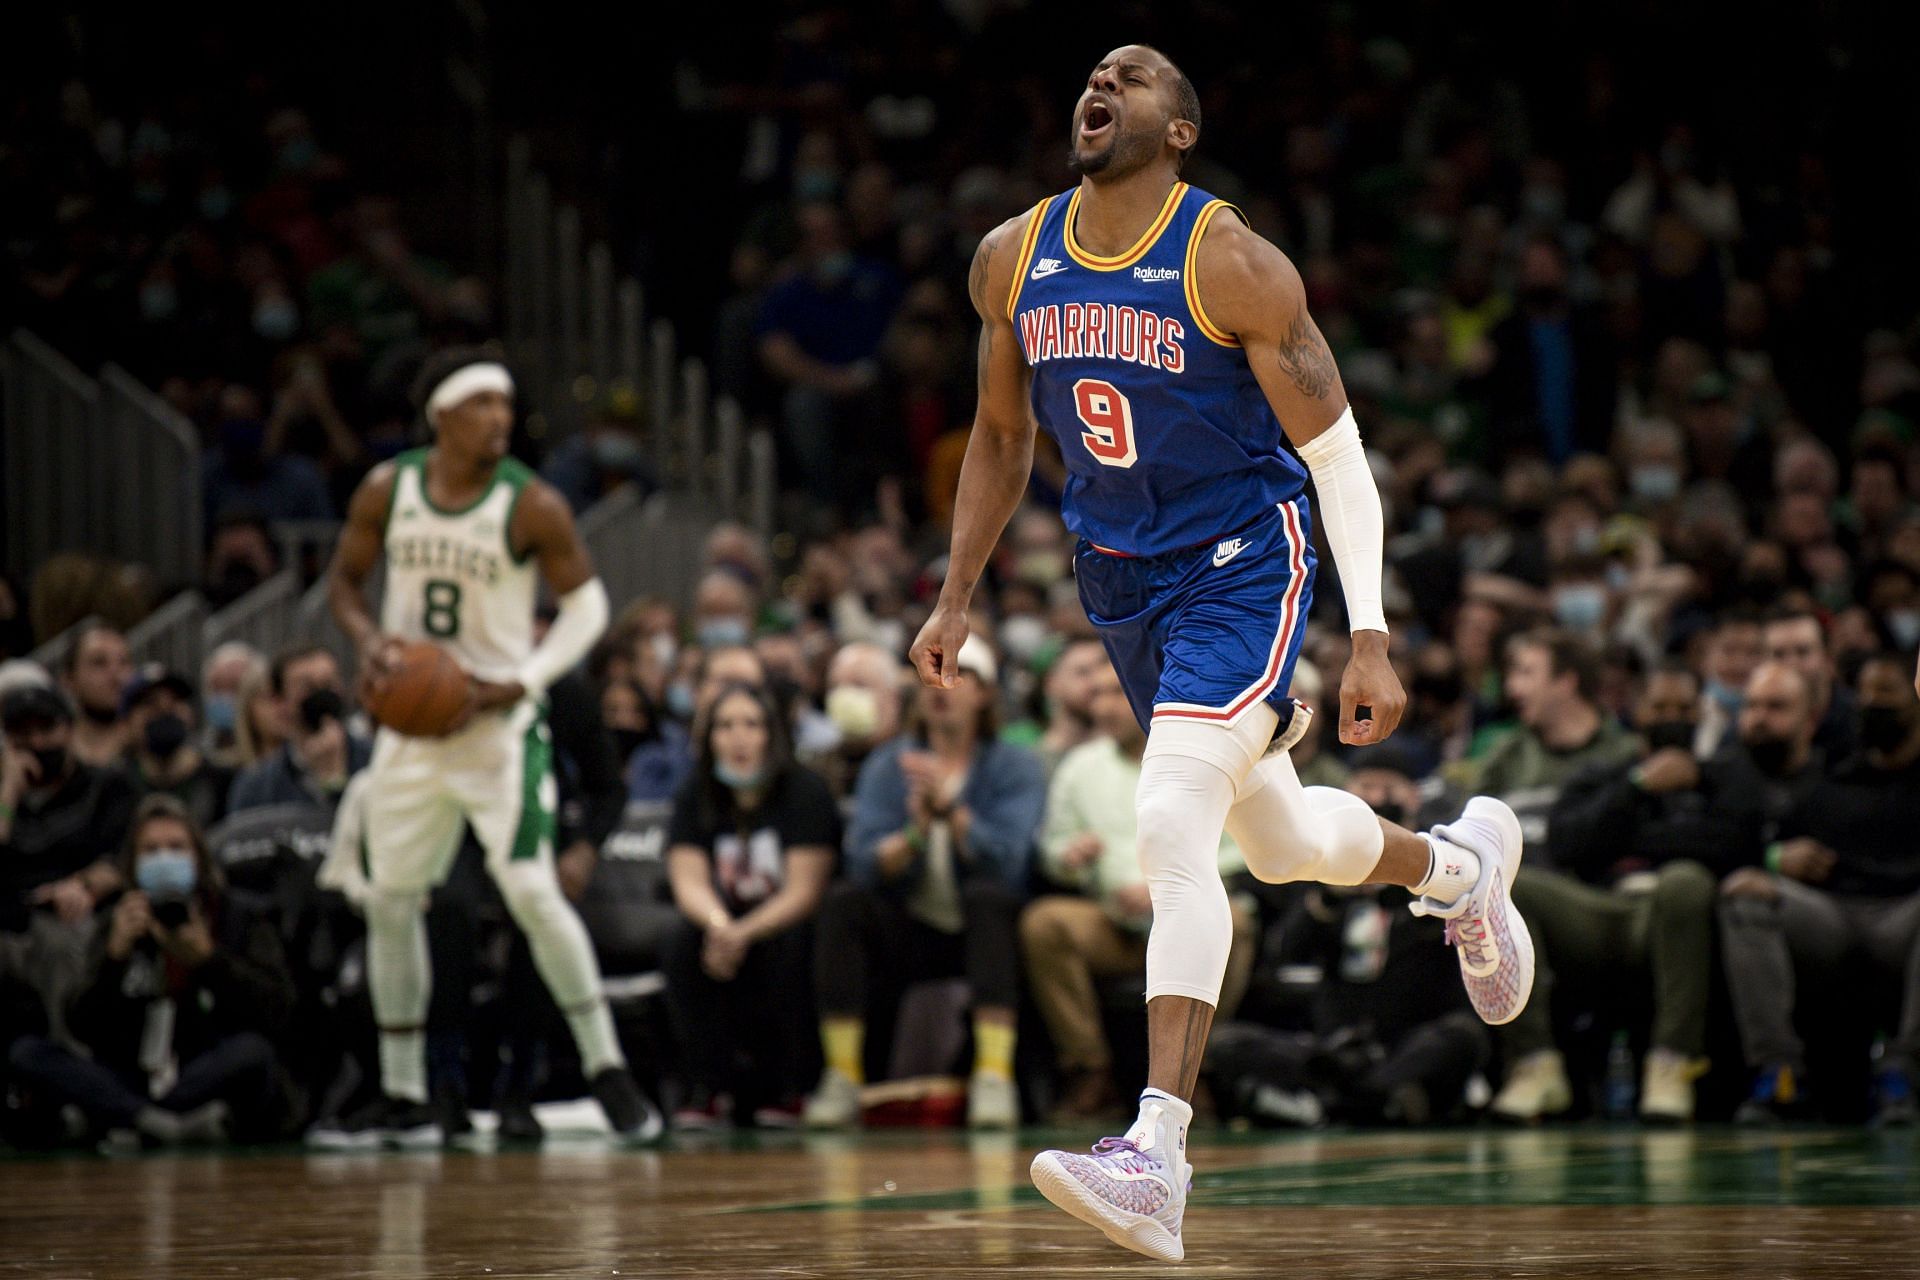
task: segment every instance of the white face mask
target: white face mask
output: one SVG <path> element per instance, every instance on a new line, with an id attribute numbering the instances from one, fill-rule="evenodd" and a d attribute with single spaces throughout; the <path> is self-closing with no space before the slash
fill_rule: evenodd
<path id="1" fill-rule="evenodd" d="M 825 705 L 826 713 L 845 738 L 860 741 L 870 740 L 878 730 L 880 709 L 878 697 L 870 690 L 860 686 L 844 685 L 833 688 L 829 693 Z"/>

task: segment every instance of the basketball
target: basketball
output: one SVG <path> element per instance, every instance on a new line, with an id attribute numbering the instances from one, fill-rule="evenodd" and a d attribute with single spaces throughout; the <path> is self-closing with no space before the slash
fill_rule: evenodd
<path id="1" fill-rule="evenodd" d="M 378 696 L 368 698 L 368 712 L 381 724 L 404 735 L 429 737 L 444 734 L 452 727 L 468 697 L 469 676 L 447 650 L 430 641 L 406 641 Z"/>

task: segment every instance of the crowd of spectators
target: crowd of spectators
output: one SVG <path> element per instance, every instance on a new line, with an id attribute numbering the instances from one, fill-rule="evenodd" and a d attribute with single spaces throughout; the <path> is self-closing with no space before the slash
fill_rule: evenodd
<path id="1" fill-rule="evenodd" d="M 1820 121 L 1765 138 L 1709 109 L 1667 108 L 1648 53 L 1594 51 L 1557 95 L 1471 39 L 1399 39 L 1350 19 L 1314 25 L 1275 80 L 1167 37 L 1200 88 L 1209 128 L 1185 177 L 1235 202 L 1297 262 L 1352 399 L 1388 511 L 1386 606 L 1409 713 L 1391 743 L 1344 749 L 1323 713 L 1294 756 L 1306 782 L 1347 787 L 1394 821 L 1444 823 L 1474 791 L 1506 797 L 1530 839 L 1515 897 L 1539 945 L 1540 980 L 1525 1018 L 1492 1032 L 1465 1013 L 1446 951 L 1396 892 L 1259 885 L 1221 848 L 1237 911 L 1232 971 L 1206 1080 L 1214 1114 L 1262 1123 L 1421 1123 L 1481 1111 L 1520 1123 L 1563 1114 L 1913 1120 L 1920 1023 L 1920 705 L 1912 688 L 1920 615 L 1920 329 L 1910 293 L 1875 280 L 1878 225 Z M 888 1077 L 958 1077 L 972 1123 L 1106 1114 L 1136 1084 L 1145 904 L 1129 850 L 1140 737 L 1076 599 L 1048 450 L 980 590 L 959 688 L 912 685 L 901 660 L 937 589 L 973 391 L 965 266 L 981 234 L 1066 184 L 1061 143 L 1081 67 L 1043 78 L 1027 54 L 1039 16 L 988 5 L 871 30 L 827 6 L 797 12 L 764 84 L 688 59 L 674 81 L 687 109 L 740 131 L 728 260 L 708 271 L 715 380 L 781 441 L 789 533 L 715 529 L 691 599 L 624 601 L 568 715 L 613 745 L 624 817 L 604 821 L 609 785 L 584 748 L 560 752 L 574 820 L 563 877 L 613 976 L 664 972 L 665 1001 L 636 997 L 621 1024 L 683 1127 L 856 1123 Z M 83 628 L 52 671 L 0 669 L 0 941 L 12 1142 L 95 1135 L 159 1143 L 324 1127 L 367 1096 L 372 1039 L 351 900 L 313 886 L 337 797 L 368 757 L 348 678 L 324 650 L 216 652 L 201 673 L 136 669 L 118 629 Z M 80 85 L 58 100 L 59 216 L 8 243 L 44 316 L 85 303 L 123 326 L 100 329 L 205 431 L 223 582 L 261 571 L 246 509 L 333 511 L 336 495 L 410 429 L 392 389 L 426 344 L 486 325 L 486 290 L 409 250 L 393 203 L 354 191 L 297 111 L 226 151 L 164 112 L 122 112 Z M 430 927 L 445 988 L 430 1029 L 436 1105 L 494 1102 L 529 1137 L 525 1102 L 568 1088 L 564 1036 L 541 1035 L 538 984 L 509 982 L 512 931 L 482 882 L 449 890 Z M 615 402 L 552 473 L 581 502 L 631 460 L 633 406 Z M 1295 693 L 1332 711 L 1347 641 L 1327 555 Z M 913 82 L 880 71 L 903 46 L 954 49 Z M 0 179 L 42 189 L 41 153 L 0 152 Z M 0 583 L 0 640 L 15 657 L 26 598 Z M 1257 48 L 1213 10 L 1193 18 L 1217 49 Z"/>

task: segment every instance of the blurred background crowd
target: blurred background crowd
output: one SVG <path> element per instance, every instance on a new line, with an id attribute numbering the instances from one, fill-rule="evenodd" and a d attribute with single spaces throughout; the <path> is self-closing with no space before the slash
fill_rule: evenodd
<path id="1" fill-rule="evenodd" d="M 1077 601 L 1048 449 L 981 591 L 959 689 L 912 687 L 901 659 L 938 586 L 975 381 L 965 269 L 982 234 L 1065 185 L 1064 131 L 1081 80 L 1108 44 L 1152 40 L 1193 76 L 1207 122 L 1188 180 L 1234 202 L 1298 264 L 1353 401 L 1388 512 L 1387 609 L 1410 712 L 1392 743 L 1352 752 L 1333 736 L 1346 633 L 1327 555 L 1295 694 L 1324 711 L 1294 757 L 1308 783 L 1346 786 L 1395 821 L 1445 822 L 1472 791 L 1503 795 L 1527 823 L 1529 869 L 1514 889 L 1541 948 L 1541 982 L 1522 1022 L 1491 1032 L 1467 1013 L 1449 955 L 1398 893 L 1258 885 L 1221 849 L 1238 912 L 1234 955 L 1207 1078 L 1215 1115 L 1278 1124 L 1575 1116 L 1912 1121 L 1920 1004 L 1920 714 L 1912 686 L 1920 623 L 1920 334 L 1910 232 L 1915 170 L 1892 162 L 1889 47 L 1859 15 L 1811 8 L 1798 24 L 1720 25 L 1648 4 L 1579 19 L 1566 6 L 1478 34 L 1435 4 L 1327 8 L 1277 41 L 1227 6 L 1085 26 L 1048 6 L 761 6 L 764 42 L 673 33 L 641 67 L 617 40 L 550 50 L 520 6 L 492 7 L 500 112 L 532 131 L 721 390 L 778 441 L 781 498 L 773 528 L 714 527 L 688 597 L 625 599 L 598 655 L 553 701 L 568 801 L 560 871 L 600 948 L 631 1045 L 680 1125 L 1105 1115 L 1138 1084 L 1146 898 L 1131 851 L 1131 788 L 1143 739 Z M 280 567 L 274 521 L 336 518 L 358 477 L 423 429 L 404 392 L 426 351 L 497 332 L 500 285 L 482 244 L 444 217 L 449 124 L 395 75 L 359 110 L 327 73 L 350 47 L 338 32 L 295 54 L 242 27 L 156 33 L 150 62 L 80 26 L 0 89 L 0 321 L 140 376 L 200 431 L 208 542 L 202 581 L 174 584 L 80 548 L 1 584 L 0 948 L 8 1142 L 343 1134 L 373 1085 L 360 933 L 351 903 L 314 887 L 339 791 L 368 755 L 347 672 L 324 647 L 216 650 L 196 672 L 137 664 L 123 632 L 173 588 L 236 601 Z M 479 1104 L 535 1134 L 528 1104 L 580 1086 L 513 929 L 470 857 L 436 899 L 433 1080 L 449 1133 Z M 651 488 L 642 388 L 606 386 L 580 434 L 515 442 L 582 511 L 625 484 Z M 69 642 L 41 667 L 24 655 L 62 632 Z"/>

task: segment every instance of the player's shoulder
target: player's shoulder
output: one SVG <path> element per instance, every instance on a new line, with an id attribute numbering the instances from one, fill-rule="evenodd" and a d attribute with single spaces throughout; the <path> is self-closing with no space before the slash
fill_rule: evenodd
<path id="1" fill-rule="evenodd" d="M 1211 278 L 1236 273 L 1265 278 L 1275 273 L 1298 275 L 1291 261 L 1280 248 L 1253 229 L 1238 209 L 1219 201 L 1220 207 L 1218 215 L 1208 217 L 1202 230 L 1196 263 Z"/>
<path id="2" fill-rule="evenodd" d="M 531 467 L 517 459 L 509 457 L 500 462 L 498 479 L 516 489 L 512 507 L 513 524 L 518 528 L 570 526 L 573 522 L 571 505 L 555 486 L 538 475 Z"/>
<path id="3" fill-rule="evenodd" d="M 349 519 L 370 519 L 383 523 L 396 490 L 400 471 L 413 462 L 412 453 L 404 453 L 377 464 L 369 470 L 356 487 L 349 501 Z"/>
<path id="4" fill-rule="evenodd" d="M 1019 248 L 1033 210 L 1027 210 L 1004 221 L 984 236 L 976 249 L 969 277 L 969 293 L 976 309 L 983 316 L 1004 314 L 1018 266 Z"/>

